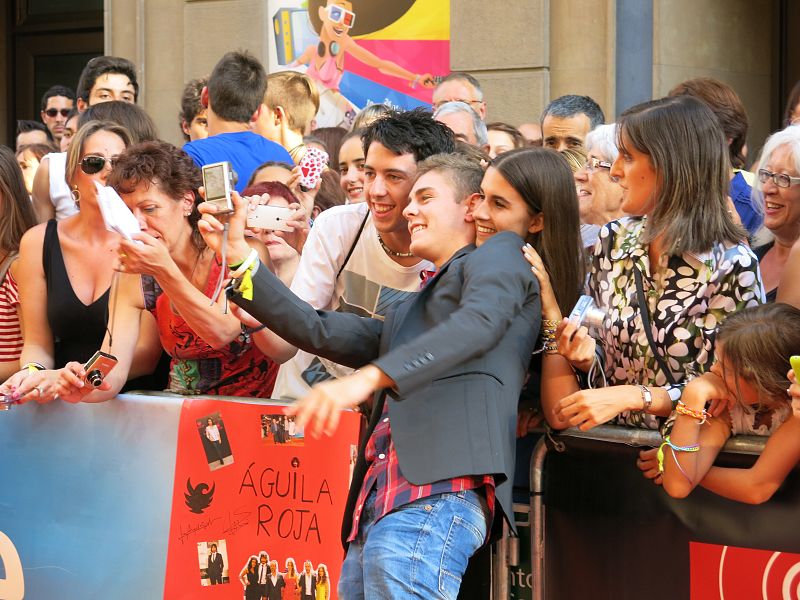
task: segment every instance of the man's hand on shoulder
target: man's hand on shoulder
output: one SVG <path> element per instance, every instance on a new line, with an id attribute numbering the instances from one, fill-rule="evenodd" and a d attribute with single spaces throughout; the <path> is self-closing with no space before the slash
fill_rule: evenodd
<path id="1" fill-rule="evenodd" d="M 339 379 L 327 381 L 313 386 L 309 394 L 294 404 L 286 408 L 285 414 L 296 416 L 296 424 L 301 427 L 309 426 L 311 436 L 316 438 L 322 434 L 330 436 L 334 434 L 338 426 L 340 416 L 339 411 L 343 409 L 354 408 L 379 389 L 393 386 L 394 382 L 382 371 L 374 365 L 369 365 L 348 376 Z"/>

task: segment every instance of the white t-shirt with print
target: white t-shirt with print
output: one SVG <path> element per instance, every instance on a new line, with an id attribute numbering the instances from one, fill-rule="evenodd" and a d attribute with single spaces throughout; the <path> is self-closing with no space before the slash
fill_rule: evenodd
<path id="1" fill-rule="evenodd" d="M 391 306 L 417 292 L 421 284 L 420 274 L 422 270 L 433 270 L 433 264 L 424 260 L 407 268 L 394 262 L 381 247 L 366 202 L 334 207 L 325 211 L 318 216 L 309 235 L 291 287 L 291 291 L 317 309 L 337 310 L 374 318 L 383 319 Z M 294 358 L 281 365 L 273 394 L 274 398 L 297 399 L 305 395 L 314 383 L 348 374 L 353 370 L 299 350 Z M 367 221 L 341 276 L 336 277 L 366 216 Z"/>

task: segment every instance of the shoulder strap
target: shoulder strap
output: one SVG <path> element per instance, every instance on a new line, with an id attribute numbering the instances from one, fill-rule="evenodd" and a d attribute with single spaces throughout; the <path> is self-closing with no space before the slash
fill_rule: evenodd
<path id="1" fill-rule="evenodd" d="M 367 220 L 370 214 L 369 209 L 367 213 L 362 221 L 354 239 L 336 276 L 335 281 L 337 280 L 343 271 L 349 260 L 359 240 L 365 226 Z"/>
<path id="2" fill-rule="evenodd" d="M 659 365 L 667 380 L 671 385 L 675 385 L 676 382 L 671 372 L 668 368 L 663 357 L 659 352 L 654 340 L 650 321 L 648 304 L 644 292 L 642 279 L 642 275 L 638 267 L 634 261 L 633 268 L 640 314 L 642 319 L 644 329 L 651 349 Z"/>
<path id="3" fill-rule="evenodd" d="M 18 256 L 18 252 L 14 251 L 9 254 L 0 264 L 0 282 L 4 282 L 8 270 L 13 262 Z"/>

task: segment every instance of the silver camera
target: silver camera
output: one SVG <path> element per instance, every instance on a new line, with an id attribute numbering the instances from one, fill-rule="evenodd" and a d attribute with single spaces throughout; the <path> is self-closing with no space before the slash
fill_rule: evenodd
<path id="1" fill-rule="evenodd" d="M 214 204 L 217 208 L 217 214 L 230 213 L 234 211 L 231 194 L 235 187 L 237 177 L 235 172 L 229 162 L 225 161 L 206 165 L 202 167 L 203 184 L 205 189 L 205 198 L 207 202 Z"/>
<path id="2" fill-rule="evenodd" d="M 584 325 L 588 328 L 601 329 L 605 318 L 605 313 L 596 306 L 591 296 L 586 295 L 582 295 L 569 315 L 568 319 L 573 322 L 578 326 Z"/>

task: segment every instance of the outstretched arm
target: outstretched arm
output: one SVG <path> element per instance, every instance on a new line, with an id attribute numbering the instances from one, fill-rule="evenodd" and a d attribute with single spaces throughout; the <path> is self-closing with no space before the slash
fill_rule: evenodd
<path id="1" fill-rule="evenodd" d="M 406 80 L 412 83 L 419 83 L 425 87 L 434 87 L 435 83 L 431 74 L 427 73 L 418 75 L 413 73 L 393 62 L 379 57 L 370 51 L 361 46 L 348 36 L 345 36 L 345 50 L 355 58 L 364 63 L 377 69 L 382 73 L 386 74 Z"/>
<path id="2" fill-rule="evenodd" d="M 694 452 L 675 450 L 668 446 L 663 446 L 663 486 L 669 495 L 676 498 L 686 497 L 703 479 L 730 435 L 730 426 L 727 419 L 727 411 L 719 418 L 710 418 L 704 423 L 693 417 L 678 413 L 669 439 L 677 447 L 691 447 L 698 444 L 700 449 Z M 706 373 L 687 384 L 682 397 L 683 405 L 695 411 L 703 411 L 707 402 L 714 400 L 727 400 L 729 393 L 722 379 L 713 373 Z"/>
<path id="3" fill-rule="evenodd" d="M 748 469 L 712 467 L 700 483 L 701 486 L 717 494 L 730 499 L 751 504 L 759 504 L 769 500 L 791 471 L 800 461 L 800 387 L 797 383 L 793 372 L 789 371 L 788 376 L 792 384 L 789 389 L 792 400 L 793 414 L 770 437 L 755 464 Z"/>
<path id="4" fill-rule="evenodd" d="M 353 368 L 364 366 L 377 356 L 383 323 L 375 319 L 359 317 L 353 314 L 316 310 L 293 294 L 281 281 L 261 264 L 252 277 L 252 293 L 247 299 L 242 292 L 240 279 L 229 297 L 256 319 L 294 346 Z M 251 254 L 243 235 L 247 212 L 247 202 L 234 193 L 235 213 L 229 217 L 228 247 L 230 264 L 241 263 Z M 224 228 L 221 220 L 216 218 L 216 208 L 208 203 L 202 203 L 199 208 L 203 215 L 199 227 L 208 245 L 218 253 L 221 249 L 221 234 Z"/>

